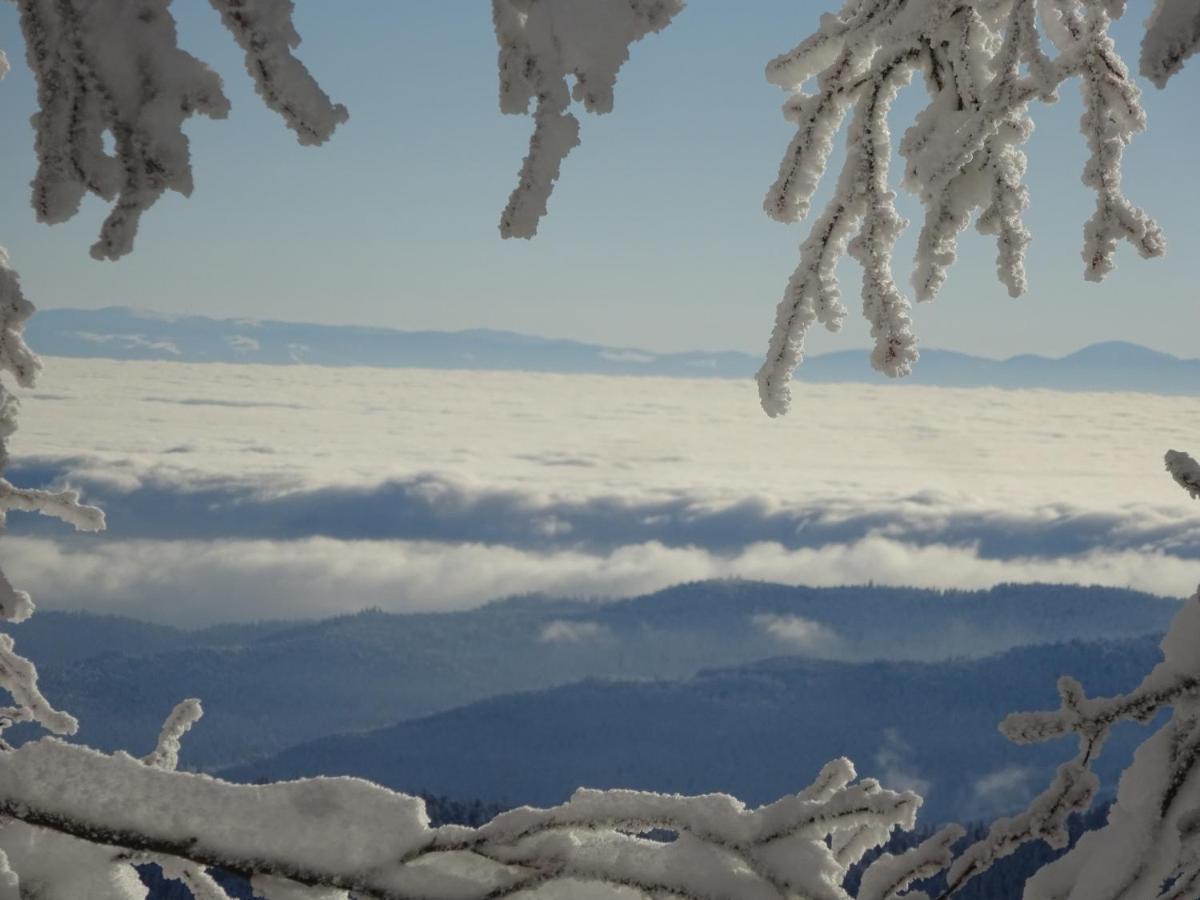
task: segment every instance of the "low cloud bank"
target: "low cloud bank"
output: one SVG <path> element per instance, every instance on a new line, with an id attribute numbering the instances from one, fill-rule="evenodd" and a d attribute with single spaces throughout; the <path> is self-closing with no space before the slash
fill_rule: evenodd
<path id="1" fill-rule="evenodd" d="M 1200 562 L 1170 556 L 1158 551 L 1096 551 L 1071 557 L 987 559 L 971 546 L 910 545 L 879 535 L 849 543 L 793 550 L 775 543 L 757 543 L 727 556 L 696 547 L 669 547 L 657 542 L 627 545 L 600 554 L 576 550 L 540 552 L 506 546 L 415 541 L 345 541 L 321 537 L 286 541 L 245 540 L 70 540 L 10 537 L 0 543 L 0 560 L 14 583 L 30 588 L 43 608 L 92 610 L 188 626 L 224 621 L 327 616 L 374 606 L 395 612 L 451 610 L 474 607 L 496 598 L 527 593 L 572 597 L 631 597 L 682 582 L 719 578 L 741 578 L 820 586 L 866 583 L 942 588 L 984 588 L 1006 582 L 1082 583 L 1134 588 L 1167 596 L 1188 596 L 1200 580 Z M 777 623 L 783 637 L 797 633 L 793 623 Z M 565 632 L 548 639 L 567 639 Z"/>
<path id="2" fill-rule="evenodd" d="M 1200 512 L 1161 470 L 1164 450 L 1189 447 L 1200 406 L 1198 397 L 805 385 L 792 415 L 780 422 L 761 415 L 750 382 L 582 376 L 52 360 L 40 389 L 26 394 L 9 476 L 21 486 L 72 485 L 106 510 L 110 529 L 103 538 L 80 538 L 41 518 L 13 513 L 0 552 L 15 579 L 46 606 L 102 609 L 179 622 L 330 614 L 375 604 L 388 609 L 454 609 L 524 592 L 624 597 L 687 580 L 733 577 L 817 585 L 866 583 L 965 588 L 1028 580 L 1130 586 L 1168 595 L 1188 595 L 1200 577 Z M 799 623 L 773 623 L 780 641 L 812 640 Z"/>
<path id="3" fill-rule="evenodd" d="M 290 540 L 317 537 L 496 544 L 534 552 L 580 551 L 591 555 L 612 553 L 631 544 L 658 543 L 675 548 L 701 548 L 719 555 L 735 554 L 754 543 L 772 543 L 794 549 L 853 544 L 876 535 L 915 546 L 970 545 L 981 559 L 1053 558 L 1098 550 L 1155 552 L 1200 561 L 1200 518 L 1182 496 L 1174 508 L 1131 504 L 1119 509 L 1091 509 L 1058 503 L 998 509 L 932 490 L 878 500 L 828 496 L 794 504 L 759 496 L 718 498 L 701 493 L 679 493 L 666 499 L 636 499 L 612 492 L 584 498 L 549 497 L 536 488 L 500 488 L 468 484 L 442 475 L 424 474 L 367 485 L 296 488 L 274 483 L 146 470 L 123 478 L 120 468 L 101 472 L 79 460 L 32 460 L 11 469 L 16 483 L 74 485 L 106 510 L 111 538 L 242 539 Z M 13 516 L 15 533 L 62 534 L 66 526 L 36 516 Z"/>

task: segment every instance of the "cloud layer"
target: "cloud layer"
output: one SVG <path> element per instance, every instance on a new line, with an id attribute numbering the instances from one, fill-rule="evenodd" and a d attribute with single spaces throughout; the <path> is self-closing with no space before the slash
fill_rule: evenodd
<path id="1" fill-rule="evenodd" d="M 26 400 L 11 476 L 21 485 L 73 484 L 107 509 L 108 537 L 80 539 L 26 516 L 15 516 L 0 552 L 13 576 L 47 606 L 97 608 L 192 624 L 224 619 L 327 614 L 374 605 L 394 610 L 456 608 L 522 592 L 625 596 L 688 580 L 735 577 L 824 585 L 867 582 L 943 587 L 979 587 L 1028 580 L 1133 586 L 1164 594 L 1188 594 L 1200 578 L 1200 513 L 1162 472 L 1162 450 L 1188 447 L 1186 423 L 1200 419 L 1200 399 L 852 385 L 806 387 L 793 415 L 782 423 L 761 416 L 749 383 L 641 378 L 50 360 L 44 385 Z"/>
<path id="2" fill-rule="evenodd" d="M 636 596 L 682 582 L 722 578 L 743 578 L 797 585 L 832 586 L 873 581 L 878 584 L 946 588 L 984 588 L 1009 581 L 1125 586 L 1167 596 L 1191 594 L 1200 578 L 1200 565 L 1158 553 L 1094 551 L 1080 556 L 1039 559 L 986 560 L 969 547 L 915 546 L 875 536 L 850 544 L 790 550 L 777 544 L 753 544 L 732 555 L 718 555 L 698 547 L 674 548 L 655 543 L 628 545 L 600 555 L 577 551 L 538 552 L 500 545 L 396 541 L 344 541 L 318 537 L 287 541 L 241 540 L 232 541 L 154 540 L 70 542 L 52 539 L 11 537 L 0 543 L 0 559 L 13 582 L 34 588 L 36 601 L 45 608 L 93 610 L 188 626 L 224 621 L 327 616 L 370 607 L 399 612 L 471 608 L 495 598 L 525 594 L 613 598 Z M 779 621 L 758 624 L 780 637 L 781 648 L 801 638 L 797 622 Z M 808 649 L 814 649 L 832 635 L 807 634 Z M 585 637 L 558 632 L 545 636 L 548 641 Z"/>

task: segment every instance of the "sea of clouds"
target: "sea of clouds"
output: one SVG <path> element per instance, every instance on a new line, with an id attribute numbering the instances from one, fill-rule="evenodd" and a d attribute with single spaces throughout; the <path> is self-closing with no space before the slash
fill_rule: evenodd
<path id="1" fill-rule="evenodd" d="M 10 477 L 21 485 L 72 484 L 109 513 L 107 534 L 77 536 L 38 518 L 14 514 L 0 552 L 6 571 L 45 608 L 82 608 L 189 625 L 227 620 L 328 615 L 376 605 L 394 611 L 453 609 L 519 593 L 622 597 L 693 579 L 736 577 L 821 585 L 865 583 L 975 588 L 1019 580 L 1130 586 L 1165 595 L 1185 595 L 1200 581 L 1200 507 L 1170 482 L 1161 463 L 1166 448 L 1200 450 L 1200 398 L 866 385 L 799 385 L 795 409 L 785 420 L 764 417 L 750 382 L 509 373 L 355 369 L 49 359 L 40 386 L 25 397 Z"/>

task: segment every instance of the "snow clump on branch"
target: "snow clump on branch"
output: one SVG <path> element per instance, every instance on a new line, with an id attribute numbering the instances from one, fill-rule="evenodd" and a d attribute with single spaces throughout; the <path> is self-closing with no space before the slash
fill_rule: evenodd
<path id="1" fill-rule="evenodd" d="M 17 0 L 28 62 L 37 82 L 39 111 L 33 116 L 38 166 L 31 199 L 39 221 L 54 225 L 73 217 L 88 192 L 114 204 L 91 251 L 93 258 L 115 260 L 131 251 L 141 216 L 168 189 L 190 196 L 193 187 L 188 140 L 181 127 L 194 112 L 223 119 L 230 109 L 219 75 L 179 46 L 168 0 Z M 246 66 L 266 104 L 281 114 L 303 144 L 322 143 L 348 115 L 344 106 L 333 104 L 291 52 L 300 40 L 292 25 L 293 0 L 209 0 L 246 54 Z M 112 137 L 114 152 L 108 154 L 103 143 L 106 131 Z"/>
<path id="2" fill-rule="evenodd" d="M 612 111 L 614 87 L 619 69 L 629 57 L 629 46 L 646 35 L 663 29 L 683 7 L 683 0 L 493 0 L 493 16 L 499 51 L 500 108 L 503 113 L 528 115 L 530 100 L 536 100 L 530 144 L 514 190 L 500 220 L 501 237 L 533 238 L 566 155 L 579 143 L 579 121 L 568 111 L 572 100 L 582 102 L 586 111 L 601 114 Z M 568 88 L 569 77 L 574 77 L 573 87 Z"/>
<path id="3" fill-rule="evenodd" d="M 833 197 L 813 222 L 779 307 L 765 362 L 758 374 L 761 403 L 771 417 L 789 409 L 791 372 L 802 360 L 805 334 L 816 321 L 836 331 L 846 316 L 836 277 L 837 262 L 848 253 L 864 268 L 863 309 L 875 341 L 871 365 L 888 376 L 908 375 L 918 356 L 907 300 L 892 275 L 892 250 L 907 222 L 899 215 L 887 176 L 892 147 L 886 115 L 893 95 L 915 73 L 922 74 L 930 99 L 901 139 L 899 150 L 906 162 L 902 183 L 926 207 L 911 280 L 918 300 L 934 299 L 956 257 L 958 236 L 978 210 L 976 229 L 997 239 L 997 275 L 1013 297 L 1027 290 L 1023 256 L 1031 237 L 1020 216 L 1028 203 L 1023 145 L 1033 131 L 1030 103 L 1055 101 L 1060 84 L 1078 76 L 1085 105 L 1081 125 L 1090 153 L 1081 179 L 1096 195 L 1096 211 L 1084 228 L 1084 277 L 1099 281 L 1111 270 L 1118 241 L 1127 240 L 1144 258 L 1162 255 L 1166 244 L 1156 223 L 1121 193 L 1121 165 L 1124 148 L 1146 124 L 1140 95 L 1108 32 L 1113 20 L 1125 11 L 1124 0 L 991 0 L 972 4 L 949 0 L 849 0 L 840 13 L 823 15 L 818 32 L 767 65 L 767 79 L 794 94 L 783 111 L 798 127 L 764 203 L 767 214 L 783 223 L 806 219 L 816 189 L 829 164 L 835 136 L 846 114 L 851 114 L 847 153 Z M 1142 72 L 1162 86 L 1200 42 L 1200 13 L 1194 0 L 1159 0 L 1143 45 Z M 1042 49 L 1044 36 L 1054 55 Z"/>

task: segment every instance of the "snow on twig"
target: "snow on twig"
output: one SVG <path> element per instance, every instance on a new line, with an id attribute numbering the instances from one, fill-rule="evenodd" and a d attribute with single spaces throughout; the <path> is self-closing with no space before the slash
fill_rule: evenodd
<path id="1" fill-rule="evenodd" d="M 689 898 L 775 900 L 800 896 L 836 900 L 849 897 L 839 885 L 849 866 L 886 839 L 894 826 L 912 828 L 919 797 L 885 790 L 872 780 L 856 781 L 850 764 L 838 760 L 822 786 L 752 811 L 727 795 L 680 797 L 629 791 L 579 791 L 565 804 L 545 810 L 516 809 L 475 830 L 461 826 L 429 827 L 423 802 L 353 778 L 321 778 L 261 786 L 233 785 L 204 776 L 165 771 L 120 753 L 110 756 L 48 738 L 0 755 L 0 812 L 28 826 L 154 858 L 164 856 L 196 866 L 217 866 L 268 879 L 392 900 L 422 897 L 477 898 L 516 896 L 535 889 L 583 882 L 631 886 L 645 893 Z M 828 838 L 865 830 L 872 834 L 849 857 L 837 859 Z M 889 856 L 886 875 L 901 879 L 927 865 L 925 855 L 900 864 Z M 638 836 L 655 827 L 677 831 L 680 837 L 666 843 Z"/>
<path id="2" fill-rule="evenodd" d="M 90 253 L 96 258 L 113 260 L 131 252 L 141 217 L 169 189 L 188 196 L 193 188 L 189 146 L 182 124 L 195 113 L 223 119 L 230 109 L 217 73 L 178 46 L 176 25 L 167 0 L 16 0 L 30 67 L 37 82 L 39 111 L 33 117 L 38 168 L 33 184 L 32 203 L 39 220 L 53 225 L 73 217 L 88 192 L 114 204 Z M 299 40 L 291 23 L 291 0 L 211 0 L 247 55 L 247 67 L 265 104 L 281 113 L 302 143 L 321 143 L 346 116 L 345 108 L 331 103 L 306 70 L 289 52 Z M 105 133 L 110 134 L 115 150 L 105 151 Z"/>
<path id="3" fill-rule="evenodd" d="M 1165 461 L 1167 469 L 1177 483 L 1194 498 L 1200 500 L 1200 464 L 1186 452 L 1170 450 L 1165 454 Z"/>
<path id="4" fill-rule="evenodd" d="M 774 417 L 789 409 L 791 372 L 802 360 L 806 333 L 815 322 L 837 331 L 844 319 L 835 268 L 847 253 L 863 265 L 863 310 L 875 339 L 871 365 L 891 377 L 907 375 L 918 358 L 906 300 L 891 274 L 893 244 L 906 224 L 895 211 L 886 169 L 892 150 L 886 119 L 891 96 L 915 71 L 922 74 L 930 100 L 906 131 L 898 149 L 906 161 L 903 183 L 926 207 L 911 278 L 918 300 L 930 300 L 938 294 L 957 255 L 958 236 L 978 211 L 977 230 L 997 238 L 997 275 L 1013 297 L 1027 290 L 1024 256 L 1031 237 L 1021 218 L 1030 198 L 1023 182 L 1027 159 L 1021 148 L 1034 129 L 1028 106 L 1035 100 L 1053 101 L 1062 82 L 1078 76 L 1086 104 L 1081 126 L 1091 152 L 1082 178 L 1097 196 L 1096 212 L 1084 228 L 1085 277 L 1097 281 L 1110 271 L 1117 242 L 1127 240 L 1145 257 L 1162 255 L 1165 243 L 1158 225 L 1120 191 L 1123 148 L 1146 125 L 1137 90 L 1108 33 L 1112 19 L 1123 11 L 1123 4 L 1059 0 L 991 0 L 982 4 L 950 0 L 848 0 L 840 13 L 823 15 L 818 32 L 767 65 L 767 79 L 792 93 L 783 113 L 798 126 L 764 202 L 765 212 L 781 222 L 807 219 L 814 194 L 830 162 L 834 138 L 846 114 L 851 115 L 846 154 L 834 194 L 800 246 L 800 260 L 783 294 L 758 380 L 762 407 Z M 1052 39 L 1058 54 L 1051 59 L 1042 48 L 1042 31 Z M 1174 21 L 1182 16 L 1172 7 L 1161 15 Z M 1154 58 L 1183 58 L 1165 49 Z"/>
<path id="5" fill-rule="evenodd" d="M 683 0 L 493 0 L 493 17 L 499 52 L 500 111 L 511 114 L 528 114 L 530 101 L 534 101 L 534 128 L 517 183 L 500 220 L 501 237 L 533 238 L 565 158 L 579 142 L 579 121 L 569 111 L 572 99 L 582 103 L 587 111 L 602 114 L 612 111 L 614 87 L 620 68 L 628 58 L 631 44 L 665 27 L 683 6 Z"/>

